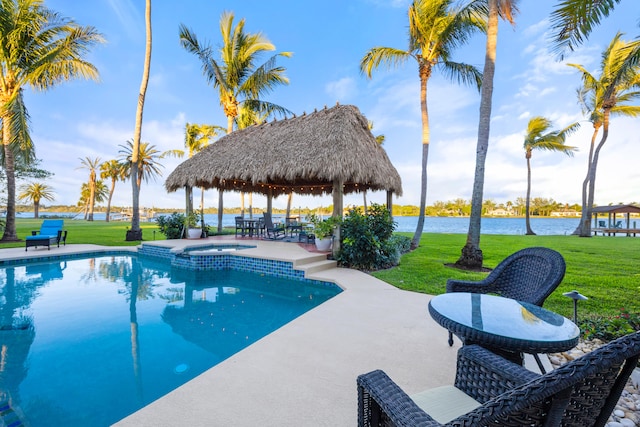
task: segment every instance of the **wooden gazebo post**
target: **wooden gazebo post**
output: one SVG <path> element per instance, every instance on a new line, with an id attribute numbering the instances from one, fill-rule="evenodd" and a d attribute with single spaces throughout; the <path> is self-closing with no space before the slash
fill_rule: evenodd
<path id="1" fill-rule="evenodd" d="M 393 207 L 393 201 L 392 195 L 393 197 L 393 191 L 391 190 L 387 190 L 386 193 L 386 205 L 390 215 L 393 219 L 392 205 Z"/>
<path id="2" fill-rule="evenodd" d="M 267 212 L 268 214 L 272 214 L 272 202 L 273 196 L 272 189 L 270 188 L 268 189 L 267 198 Z"/>
<path id="3" fill-rule="evenodd" d="M 343 213 L 343 183 L 340 179 L 333 182 L 332 196 L 333 200 L 333 212 L 332 216 L 337 218 L 342 219 Z M 340 225 L 338 225 L 335 231 L 333 241 L 333 248 L 332 252 L 334 257 L 335 258 L 341 249 L 341 232 Z"/>

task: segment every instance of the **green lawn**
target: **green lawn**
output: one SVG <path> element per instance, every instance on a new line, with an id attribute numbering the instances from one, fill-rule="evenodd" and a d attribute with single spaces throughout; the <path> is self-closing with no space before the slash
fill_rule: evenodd
<path id="1" fill-rule="evenodd" d="M 494 267 L 510 254 L 525 247 L 543 246 L 555 249 L 563 255 L 567 264 L 566 276 L 561 285 L 547 301 L 545 307 L 569 317 L 573 316 L 571 300 L 561 294 L 575 289 L 590 299 L 579 305 L 579 313 L 606 316 L 617 316 L 623 306 L 632 313 L 640 313 L 640 238 L 604 237 L 581 238 L 573 236 L 538 236 L 482 235 L 481 242 L 486 267 Z M 465 242 L 466 235 L 454 234 L 424 234 L 419 249 L 403 256 L 400 265 L 392 269 L 371 273 L 376 277 L 402 289 L 433 294 L 444 293 L 447 278 L 480 279 L 484 274 L 460 271 L 445 265 L 456 261 Z M 68 231 L 67 243 L 89 243 L 109 246 L 136 245 L 140 242 L 125 242 L 125 236 L 129 223 L 96 221 L 65 220 L 65 227 Z M 33 230 L 38 230 L 43 220 L 18 218 L 17 223 L 18 236 L 23 238 Z M 144 240 L 161 240 L 165 237 L 159 232 L 155 223 L 141 223 Z M 24 247 L 24 242 L 0 244 L 0 248 L 15 247 Z"/>
<path id="2" fill-rule="evenodd" d="M 116 221 L 112 222 L 75 220 L 65 219 L 65 228 L 68 232 L 67 239 L 67 243 L 72 244 L 95 244 L 109 246 L 134 246 L 139 244 L 139 242 L 125 242 L 126 230 L 130 227 L 130 223 Z M 31 230 L 39 230 L 43 220 L 41 219 L 28 219 L 16 218 L 17 236 L 22 239 L 31 234 Z M 142 222 L 141 227 L 143 231 L 143 238 L 146 240 L 153 240 L 154 236 L 153 231 L 158 229 L 155 222 Z M 17 242 L 15 243 L 4 243 L 0 244 L 0 248 L 19 247 L 25 247 L 25 242 Z M 155 232 L 155 240 L 164 240 L 164 236 L 158 231 Z"/>
<path id="3" fill-rule="evenodd" d="M 633 313 L 640 313 L 640 237 L 599 237 L 583 238 L 572 236 L 540 236 L 482 235 L 481 240 L 485 266 L 494 267 L 510 254 L 525 247 L 542 246 L 557 250 L 564 256 L 567 266 L 565 278 L 559 287 L 545 302 L 545 307 L 569 317 L 573 316 L 573 302 L 561 294 L 575 289 L 590 299 L 579 304 L 579 316 L 587 313 L 604 316 L 618 316 L 622 307 Z M 420 247 L 416 250 L 403 256 L 400 265 L 392 269 L 372 273 L 377 277 L 399 288 L 432 294 L 445 293 L 446 279 L 453 278 L 472 280 L 482 278 L 484 274 L 461 271 L 444 265 L 456 261 L 465 242 L 466 235 L 444 234 L 423 234 Z"/>

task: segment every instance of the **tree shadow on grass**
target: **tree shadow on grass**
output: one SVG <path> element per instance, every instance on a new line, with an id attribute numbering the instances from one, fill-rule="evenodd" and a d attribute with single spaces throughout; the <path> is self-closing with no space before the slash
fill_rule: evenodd
<path id="1" fill-rule="evenodd" d="M 490 268 L 485 267 L 477 268 L 472 268 L 461 266 L 457 264 L 453 263 L 445 263 L 444 265 L 447 267 L 463 271 L 478 272 L 489 272 L 493 270 Z"/>

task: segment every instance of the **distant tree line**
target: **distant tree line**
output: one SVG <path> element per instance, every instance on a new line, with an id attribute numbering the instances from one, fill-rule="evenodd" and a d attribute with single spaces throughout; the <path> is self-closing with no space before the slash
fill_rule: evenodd
<path id="1" fill-rule="evenodd" d="M 458 199 L 447 201 L 437 201 L 427 206 L 425 212 L 425 216 L 469 216 L 471 211 L 471 200 Z M 579 215 L 581 211 L 581 206 L 578 202 L 573 204 L 558 202 L 549 198 L 542 198 L 538 197 L 530 199 L 530 216 L 550 216 L 552 212 L 572 211 Z M 482 215 L 487 216 L 501 216 L 494 212 L 501 209 L 508 212 L 510 216 L 524 216 L 526 203 L 525 198 L 518 198 L 514 201 L 508 201 L 499 203 L 489 199 L 483 202 Z M 326 215 L 331 215 L 333 209 L 332 205 L 320 207 L 299 207 L 290 209 L 290 215 L 304 218 L 311 213 Z M 418 216 L 420 211 L 419 205 L 393 205 L 392 216 Z M 73 212 L 77 210 L 77 206 L 55 205 L 46 206 L 46 210 L 50 212 Z M 184 208 L 151 208 L 157 213 L 183 212 Z M 33 204 L 19 204 L 16 210 L 20 212 L 33 212 Z M 242 207 L 224 207 L 224 214 L 240 214 Z M 253 215 L 261 215 L 267 208 L 252 207 Z M 204 214 L 218 214 L 217 208 L 209 207 L 204 209 Z M 281 215 L 286 213 L 286 209 L 279 209 L 274 207 L 272 210 L 274 214 Z M 95 206 L 95 212 L 105 212 L 106 208 L 102 206 Z M 112 206 L 112 211 L 118 211 L 127 207 Z M 624 204 L 622 201 L 615 204 Z M 245 210 L 245 215 L 249 214 Z"/>

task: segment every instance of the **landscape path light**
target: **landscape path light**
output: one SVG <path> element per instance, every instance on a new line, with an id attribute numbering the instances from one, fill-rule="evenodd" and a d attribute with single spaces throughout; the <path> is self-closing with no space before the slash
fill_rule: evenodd
<path id="1" fill-rule="evenodd" d="M 573 320 L 577 325 L 577 309 L 578 301 L 581 300 L 588 300 L 588 298 L 579 293 L 577 290 L 572 290 L 574 291 L 564 293 L 563 295 L 572 299 L 573 299 L 574 303 L 574 313 Z"/>

